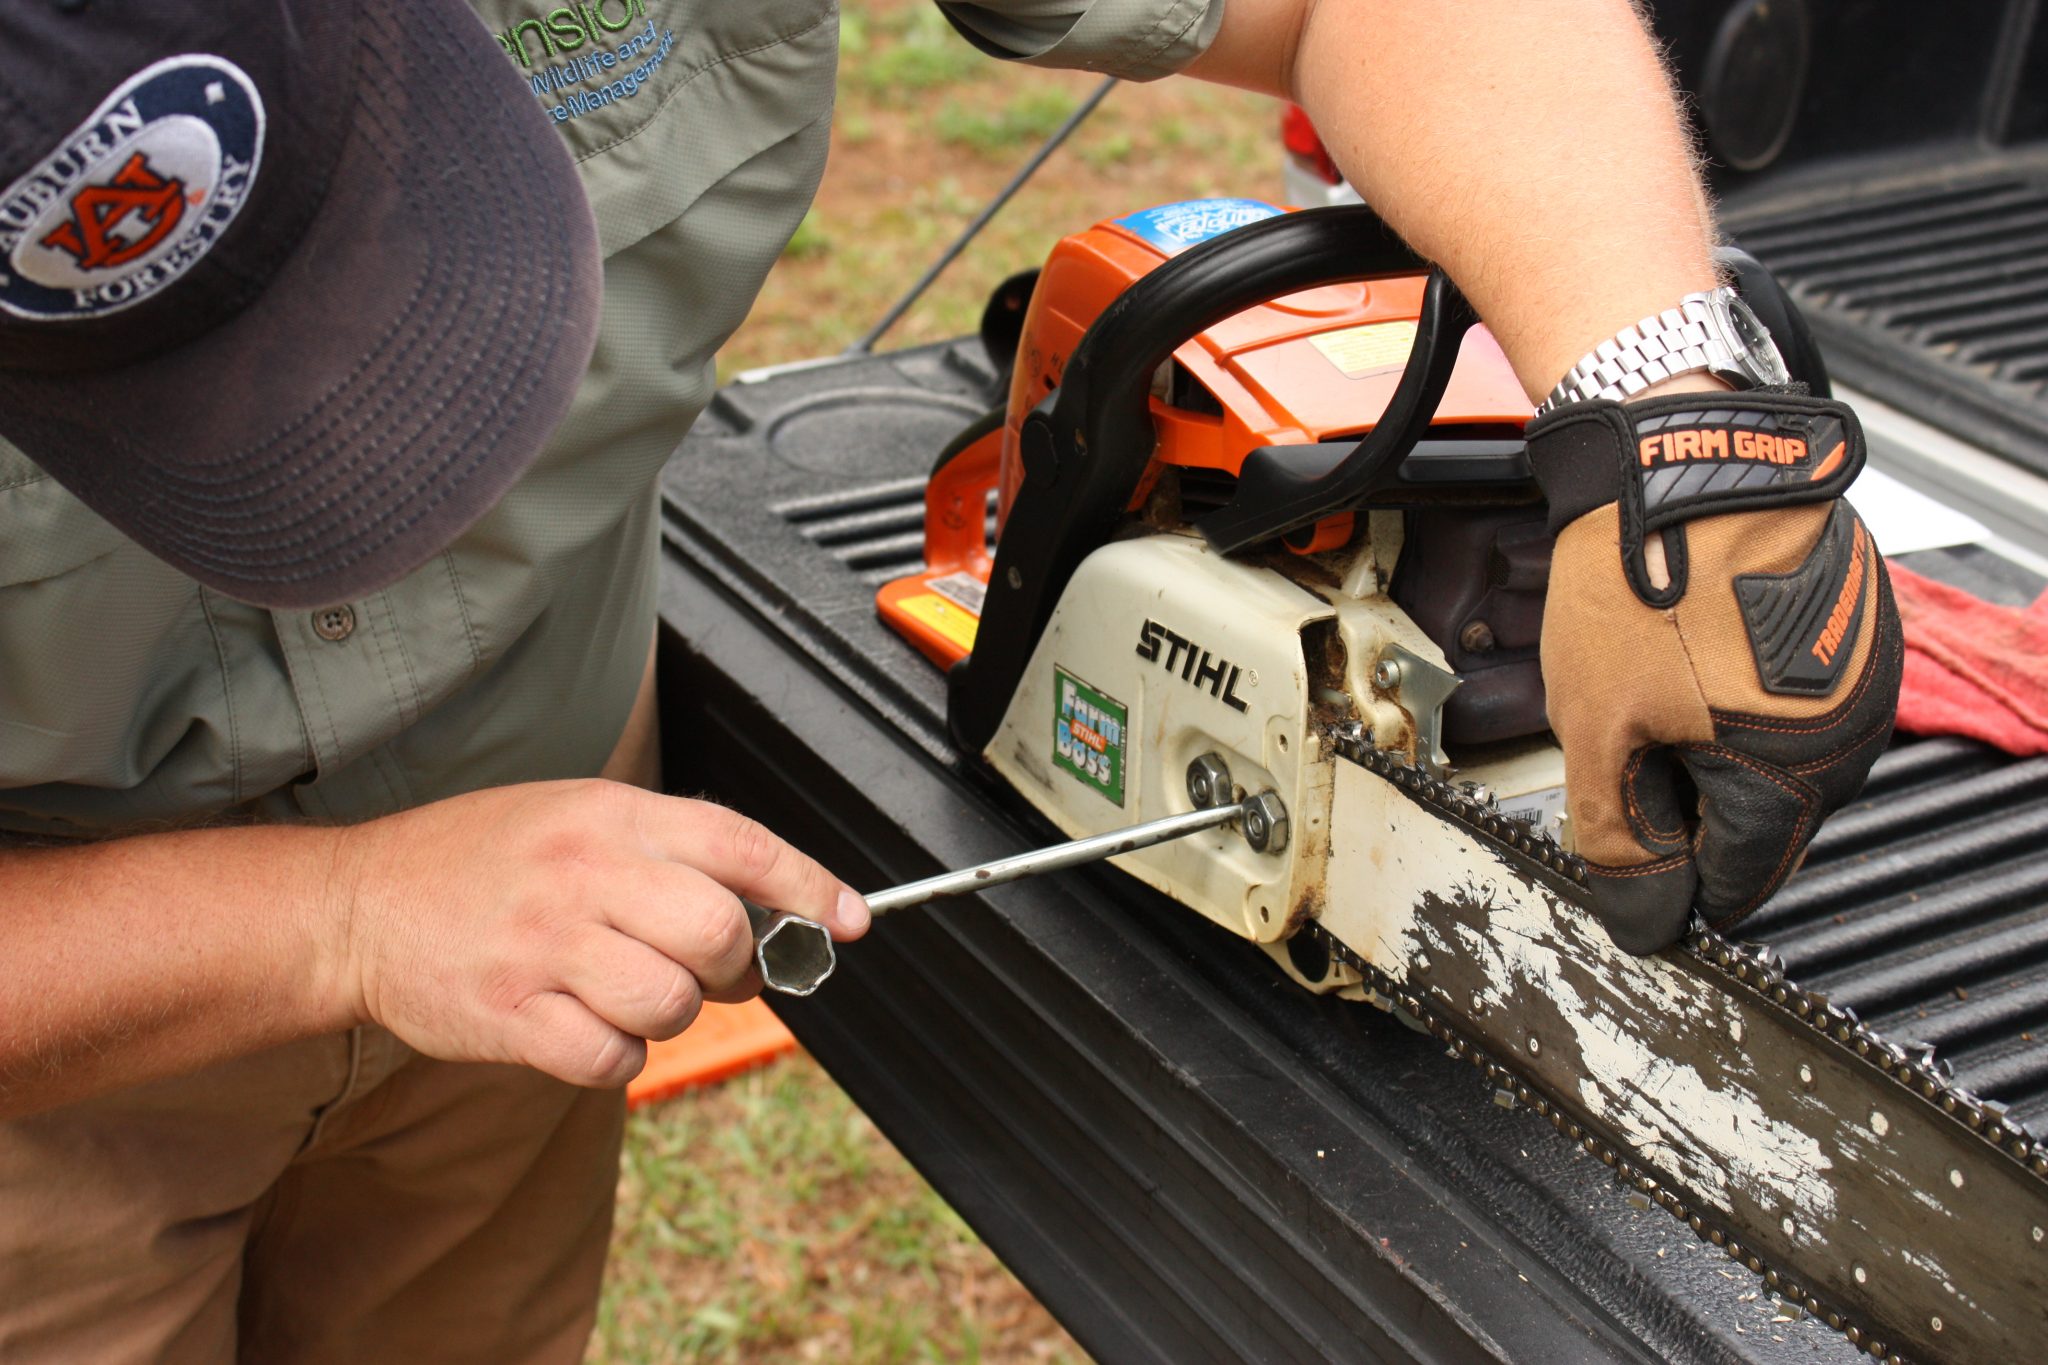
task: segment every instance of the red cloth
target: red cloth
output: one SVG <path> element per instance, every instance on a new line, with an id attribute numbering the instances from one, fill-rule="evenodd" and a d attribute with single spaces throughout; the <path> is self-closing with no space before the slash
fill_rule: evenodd
<path id="1" fill-rule="evenodd" d="M 1897 727 L 1920 735 L 1957 735 L 1981 739 L 2016 755 L 2048 754 L 2048 592 L 2027 608 L 2002 607 L 1893 563 L 1888 566 L 1904 630 L 1906 650 Z"/>

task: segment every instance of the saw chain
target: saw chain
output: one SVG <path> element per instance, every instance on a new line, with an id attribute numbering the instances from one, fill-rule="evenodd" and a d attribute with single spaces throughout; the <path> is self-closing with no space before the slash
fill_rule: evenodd
<path id="1" fill-rule="evenodd" d="M 1399 980 L 1312 918 L 1301 929 L 1364 979 L 1365 985 L 1446 1045 L 1452 1057 L 1467 1061 L 1615 1173 L 1616 1180 L 1681 1220 L 1705 1241 L 1761 1277 L 1772 1292 L 1825 1323 L 1874 1358 L 1899 1365 L 1908 1358 L 1946 1358 L 1963 1345 L 1962 1315 L 1992 1296 L 1981 1291 L 1975 1300 L 1948 1283 L 1953 1304 L 1914 1323 L 1843 1307 L 1856 1285 L 1876 1290 L 1864 1265 L 1796 1267 L 1757 1244 L 1758 1236 L 1675 1177 L 1670 1165 L 1634 1148 L 1625 1134 L 1595 1113 L 1500 1034 L 1501 1024 L 1467 1017 L 1434 981 Z M 1735 943 L 1697 924 L 1692 935 L 1664 955 L 1673 966 L 1704 979 L 1752 1011 L 1775 1013 L 1817 1048 L 1814 1064 L 1848 1068 L 1878 1092 L 1933 1116 L 1977 1158 L 2023 1175 L 2048 1208 L 2048 1148 L 2004 1117 L 2003 1108 L 1962 1090 L 1931 1047 L 1904 1048 L 1859 1021 L 1854 1013 L 1788 980 L 1782 961 L 1763 946 Z M 1392 785 L 1401 794 L 1464 832 L 1588 917 L 1583 860 L 1528 825 L 1499 812 L 1489 801 L 1407 763 L 1401 755 L 1374 748 L 1353 726 L 1328 735 L 1335 754 Z M 1897 1189 L 1896 1169 L 1882 1171 L 1889 1197 L 1905 1196 L 1933 1208 L 1964 1185 L 1962 1164 L 1949 1170 L 1952 1189 Z M 1851 1150 L 1834 1150 L 1830 1161 L 1854 1172 L 1858 1158 Z M 2037 1221 L 2028 1234 L 2040 1255 L 2045 1228 Z M 1814 1069 L 1801 1061 L 1796 1075 L 1812 1089 Z"/>

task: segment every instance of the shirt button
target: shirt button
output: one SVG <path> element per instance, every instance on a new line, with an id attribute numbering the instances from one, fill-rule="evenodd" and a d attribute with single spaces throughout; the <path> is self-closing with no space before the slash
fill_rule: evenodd
<path id="1" fill-rule="evenodd" d="M 351 606 L 343 604 L 316 611 L 312 614 L 311 621 L 314 632 L 324 640 L 332 642 L 344 641 L 352 635 L 356 625 L 356 616 Z"/>

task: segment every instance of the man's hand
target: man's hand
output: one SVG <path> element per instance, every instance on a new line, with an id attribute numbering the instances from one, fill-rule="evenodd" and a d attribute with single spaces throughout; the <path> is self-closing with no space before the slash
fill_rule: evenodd
<path id="1" fill-rule="evenodd" d="M 1705 479 L 1711 455 L 1690 471 L 1646 466 L 1631 421 L 1671 399 L 1582 405 L 1531 427 L 1531 446 L 1560 534 L 1547 597 L 1543 660 L 1551 719 L 1565 749 L 1575 841 L 1592 865 L 1596 904 L 1611 934 L 1633 951 L 1654 951 L 1681 935 L 1696 904 L 1712 924 L 1739 920 L 1788 876 L 1823 815 L 1851 798 L 1889 733 L 1901 666 L 1898 630 L 1880 558 L 1838 493 L 1861 464 L 1860 435 L 1846 409 L 1821 403 L 1809 415 L 1838 422 L 1844 458 L 1823 469 L 1832 444 L 1796 464 L 1748 463 L 1748 497 L 1692 497 L 1678 481 Z M 1191 73 L 1300 101 L 1347 179 L 1421 254 L 1446 269 L 1486 322 L 1536 402 L 1593 344 L 1716 284 L 1711 217 L 1673 85 L 1631 0 L 1230 0 L 1218 36 Z M 1820 645 L 1825 681 L 1791 657 Z M 1711 406 L 1742 411 L 1752 395 L 1714 395 Z"/>
<path id="2" fill-rule="evenodd" d="M 1824 816 L 1853 798 L 1890 735 L 1904 655 L 1883 559 L 1841 492 L 1863 464 L 1862 433 L 1845 405 L 1779 393 L 1682 393 L 1625 405 L 1595 401 L 1562 408 L 1530 425 L 1530 454 L 1558 535 L 1545 610 L 1542 658 L 1551 721 L 1565 751 L 1575 848 L 1587 861 L 1595 908 L 1617 945 L 1640 954 L 1666 947 L 1684 934 L 1696 907 L 1713 928 L 1729 927 L 1755 909 L 1791 874 Z M 1663 574 L 1648 551 L 1662 544 Z"/>
<path id="3" fill-rule="evenodd" d="M 741 897 L 825 923 L 842 940 L 866 931 L 869 915 L 856 893 L 764 827 L 721 807 L 595 780 L 519 785 L 457 797 L 344 831 L 331 958 L 331 981 L 360 1020 L 380 1023 L 422 1052 L 445 1059 L 522 1063 L 583 1086 L 621 1086 L 641 1069 L 647 1040 L 669 1039 L 690 1025 L 705 998 L 729 1001 L 750 997 L 761 989 Z"/>

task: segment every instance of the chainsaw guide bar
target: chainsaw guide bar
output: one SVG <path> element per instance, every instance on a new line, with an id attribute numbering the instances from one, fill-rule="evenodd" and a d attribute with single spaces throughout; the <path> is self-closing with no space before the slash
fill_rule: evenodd
<path id="1" fill-rule="evenodd" d="M 1449 848 L 1413 850 L 1426 863 L 1463 851 L 1466 866 L 1497 860 L 1506 874 L 1419 896 L 1410 925 L 1376 927 L 1374 944 L 1348 943 L 1318 918 L 1305 921 L 1296 966 L 1313 973 L 1317 948 L 1358 973 L 1377 1002 L 1405 1014 L 1617 1173 L 1615 1177 L 1755 1273 L 1782 1299 L 1821 1319 L 1881 1361 L 2024 1359 L 2048 1333 L 2048 1149 L 2005 1120 L 2001 1108 L 1958 1089 L 1930 1048 L 1911 1053 L 1789 979 L 1768 953 L 1703 929 L 1655 958 L 1631 958 L 1608 945 L 1585 903 L 1582 862 L 1555 842 L 1458 787 L 1371 746 L 1354 725 L 1327 736 L 1338 763 L 1339 812 L 1370 840 L 1391 822 L 1369 818 L 1376 804 L 1408 800 L 1429 811 Z"/>

